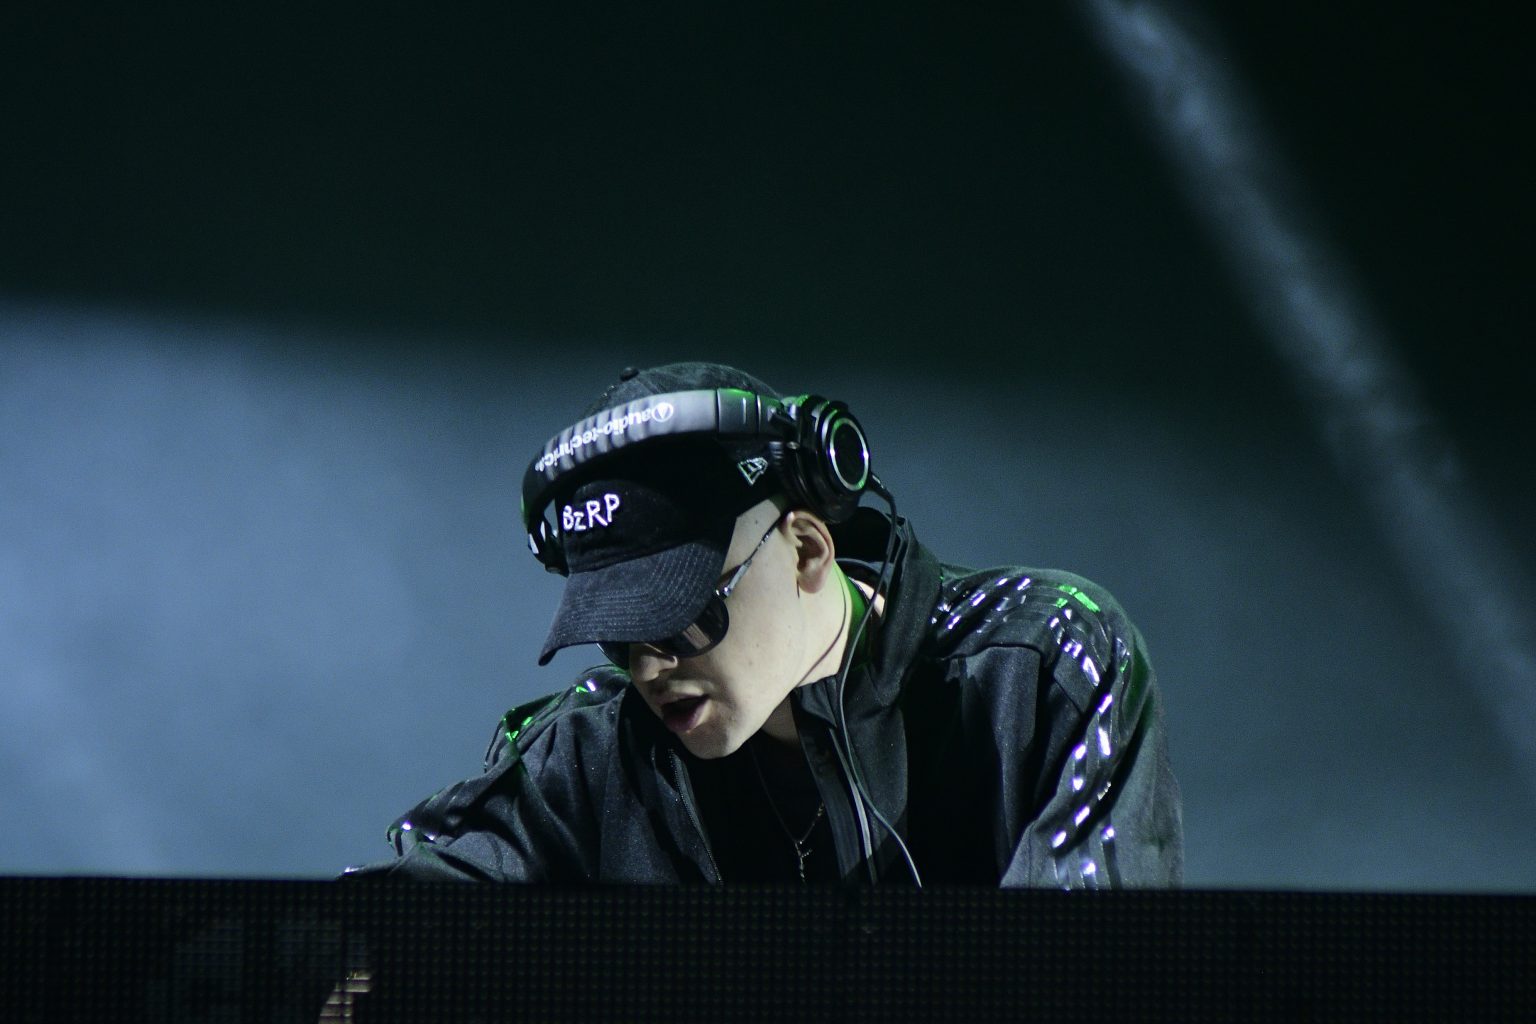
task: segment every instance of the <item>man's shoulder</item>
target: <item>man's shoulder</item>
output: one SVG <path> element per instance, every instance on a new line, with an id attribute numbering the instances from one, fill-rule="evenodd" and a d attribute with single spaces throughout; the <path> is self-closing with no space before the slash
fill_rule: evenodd
<path id="1" fill-rule="evenodd" d="M 521 756 L 542 743 L 552 742 L 558 734 L 570 742 L 610 732 L 629 682 L 628 674 L 613 666 L 599 666 L 587 670 L 570 686 L 519 705 L 506 712 L 498 724 L 485 755 L 485 769 L 491 770 L 515 754 Z"/>
<path id="2" fill-rule="evenodd" d="M 940 589 L 930 620 L 926 647 L 935 656 L 962 656 L 995 647 L 1031 647 L 1044 656 L 1053 656 L 1064 644 L 1075 641 L 1108 657 L 1118 641 L 1130 643 L 1135 628 L 1111 592 L 1090 579 L 1061 569 L 1008 566 L 978 569 L 942 564 Z"/>
<path id="3" fill-rule="evenodd" d="M 958 683 L 979 691 L 1011 692 L 1022 678 L 1060 691 L 1080 712 L 1109 696 L 1133 688 L 1139 699 L 1151 682 L 1151 671 L 1141 636 L 1116 599 L 1105 587 L 1075 573 L 1057 569 L 1010 566 L 977 570 L 946 565 L 942 567 L 940 590 L 923 644 L 930 677 Z"/>

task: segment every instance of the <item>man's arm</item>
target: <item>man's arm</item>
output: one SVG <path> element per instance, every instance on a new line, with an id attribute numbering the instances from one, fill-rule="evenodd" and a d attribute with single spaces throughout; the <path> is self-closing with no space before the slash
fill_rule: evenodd
<path id="1" fill-rule="evenodd" d="M 1042 661 L 1040 685 L 1064 695 L 1053 721 L 1037 722 L 1037 736 L 1049 745 L 1043 786 L 1045 803 L 1022 834 L 1001 882 L 1006 886 L 1084 888 L 1176 886 L 1181 882 L 1183 864 L 1181 795 L 1169 763 L 1159 689 L 1140 634 L 1108 594 L 1084 580 L 1062 589 L 1069 597 L 1052 623 L 1054 647 Z"/>

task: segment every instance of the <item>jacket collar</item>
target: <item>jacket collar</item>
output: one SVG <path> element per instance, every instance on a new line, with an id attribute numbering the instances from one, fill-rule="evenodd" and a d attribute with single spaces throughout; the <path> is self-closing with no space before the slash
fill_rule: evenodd
<path id="1" fill-rule="evenodd" d="M 941 571 L 937 560 L 916 541 L 909 525 L 868 510 L 871 516 L 851 522 L 844 538 L 833 532 L 840 554 L 867 565 L 879 565 L 891 540 L 896 542 L 883 612 L 879 619 L 873 619 L 871 658 L 849 670 L 839 710 L 838 679 L 834 675 L 797 689 L 792 696 L 802 728 L 801 739 L 814 766 L 817 751 L 829 741 L 847 767 L 856 767 L 867 798 L 898 830 L 903 829 L 908 797 L 906 726 L 899 700 L 909 670 L 918 658 L 939 593 Z M 871 825 L 871 835 L 876 847 L 875 868 L 884 877 L 896 868 L 898 852 L 883 828 Z M 840 845 L 851 845 L 851 839 L 841 838 Z M 855 575 L 865 575 L 854 565 Z"/>
<path id="2" fill-rule="evenodd" d="M 905 518 L 891 519 L 873 508 L 861 508 L 849 522 L 832 529 L 840 559 L 855 577 L 872 584 L 881 568 L 889 545 L 893 545 L 891 575 L 881 615 L 870 617 L 868 628 L 871 632 L 868 663 L 850 670 L 845 696 L 847 709 L 890 707 L 898 701 L 907 669 L 915 661 L 927 633 L 940 592 L 941 572 L 938 560 L 916 540 L 912 527 Z M 800 689 L 832 691 L 836 681 L 835 674 Z"/>

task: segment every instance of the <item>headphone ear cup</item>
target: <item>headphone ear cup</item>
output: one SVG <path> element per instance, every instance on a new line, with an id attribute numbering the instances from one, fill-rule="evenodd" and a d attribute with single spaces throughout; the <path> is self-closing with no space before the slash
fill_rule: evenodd
<path id="1" fill-rule="evenodd" d="M 833 523 L 842 522 L 852 515 L 870 480 L 870 460 L 867 441 L 862 428 L 843 403 L 808 394 L 788 407 L 794 421 L 794 440 L 770 443 L 770 461 L 778 468 L 792 499 Z"/>

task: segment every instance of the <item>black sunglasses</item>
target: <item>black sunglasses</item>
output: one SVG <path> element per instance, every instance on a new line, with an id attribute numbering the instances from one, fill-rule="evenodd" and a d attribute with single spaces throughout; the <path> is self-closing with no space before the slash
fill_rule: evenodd
<path id="1" fill-rule="evenodd" d="M 722 642 L 729 630 L 729 617 L 725 602 L 744 576 L 758 553 L 788 513 L 779 516 L 763 535 L 749 556 L 734 569 L 727 580 L 716 588 L 698 618 L 680 632 L 670 637 L 641 643 L 669 656 L 687 658 L 704 654 Z M 598 645 L 603 654 L 616 666 L 628 671 L 630 642 L 615 642 L 601 641 Z"/>

